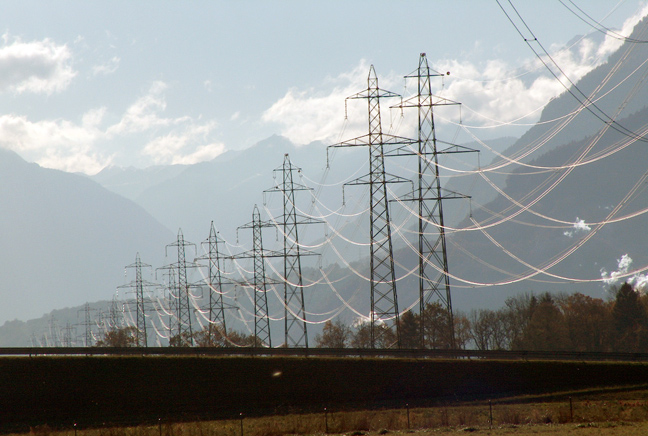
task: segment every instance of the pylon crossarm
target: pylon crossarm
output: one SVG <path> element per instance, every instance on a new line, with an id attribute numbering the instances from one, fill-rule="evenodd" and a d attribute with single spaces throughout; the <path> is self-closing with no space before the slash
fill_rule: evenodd
<path id="1" fill-rule="evenodd" d="M 448 145 L 448 147 L 437 151 L 436 154 L 443 154 L 462 153 L 466 153 L 475 152 L 479 154 L 480 150 L 478 150 L 452 143 L 436 139 L 436 142 L 443 144 Z"/>
<path id="2" fill-rule="evenodd" d="M 254 258 L 258 256 L 258 252 L 254 250 L 250 250 L 245 252 L 229 256 L 223 257 L 223 259 L 231 260 L 246 259 Z M 283 257 L 285 253 L 281 252 L 272 250 L 265 250 L 264 248 L 262 255 L 263 258 L 272 257 Z"/>

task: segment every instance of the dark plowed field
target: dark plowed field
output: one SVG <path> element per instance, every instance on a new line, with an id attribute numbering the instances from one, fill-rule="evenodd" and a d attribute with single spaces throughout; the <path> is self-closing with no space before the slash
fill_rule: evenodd
<path id="1" fill-rule="evenodd" d="M 166 420 L 235 418 L 242 412 L 247 416 L 254 415 L 321 410 L 325 407 L 334 410 L 357 408 L 402 407 L 406 402 L 412 405 L 427 405 L 528 394 L 536 394 L 595 387 L 636 385 L 648 382 L 648 364 L 632 363 L 594 363 L 535 361 L 428 360 L 334 358 L 140 357 L 0 357 L 0 430 L 18 430 L 41 424 L 69 427 L 74 421 L 83 426 L 154 422 Z"/>

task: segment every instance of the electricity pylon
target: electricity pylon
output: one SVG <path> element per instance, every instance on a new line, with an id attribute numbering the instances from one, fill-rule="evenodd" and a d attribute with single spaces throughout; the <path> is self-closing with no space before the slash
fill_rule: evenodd
<path id="1" fill-rule="evenodd" d="M 324 221 L 297 214 L 297 209 L 295 205 L 295 191 L 308 191 L 313 190 L 304 185 L 294 182 L 294 172 L 301 172 L 301 168 L 292 165 L 287 152 L 284 156 L 284 161 L 282 166 L 274 170 L 275 176 L 277 172 L 282 172 L 281 183 L 263 192 L 280 192 L 283 196 L 283 214 L 275 224 L 282 227 L 283 239 L 284 274 L 283 279 L 284 284 L 285 330 L 285 340 L 284 345 L 287 347 L 308 348 L 308 339 L 301 264 L 301 256 L 317 254 L 300 249 L 298 229 L 299 225 L 320 223 Z"/>
<path id="2" fill-rule="evenodd" d="M 437 106 L 459 105 L 459 103 L 433 95 L 431 89 L 431 78 L 444 75 L 431 72 L 425 53 L 420 54 L 418 70 L 404 77 L 417 79 L 418 93 L 395 107 L 406 108 L 418 108 L 418 127 L 417 150 L 413 152 L 403 147 L 389 154 L 395 156 L 418 156 L 418 185 L 403 201 L 416 201 L 418 206 L 419 289 L 420 337 L 420 347 L 425 348 L 425 307 L 434 301 L 440 302 L 447 312 L 448 336 L 450 348 L 455 348 L 454 322 L 453 315 L 443 212 L 443 200 L 471 198 L 468 196 L 442 188 L 439 171 L 438 156 L 444 154 L 466 153 L 479 151 L 473 149 L 443 142 L 445 148 L 438 150 L 435 128 L 433 108 Z"/>
<path id="3" fill-rule="evenodd" d="M 94 341 L 93 342 L 92 327 L 93 323 L 90 315 L 92 311 L 95 311 L 96 309 L 90 307 L 90 304 L 86 302 L 83 309 L 81 309 L 84 313 L 84 322 L 80 324 L 83 325 L 85 330 L 84 341 L 84 347 L 90 347 L 93 345 Z M 78 311 L 77 314 L 78 317 Z"/>
<path id="4" fill-rule="evenodd" d="M 176 328 L 175 335 L 171 339 L 171 346 L 193 346 L 194 342 L 192 325 L 191 306 L 190 302 L 191 298 L 191 288 L 193 285 L 189 284 L 187 276 L 187 269 L 197 267 L 196 263 L 186 262 L 186 246 L 196 245 L 185 240 L 181 229 L 179 229 L 176 242 L 167 245 L 166 248 L 173 247 L 177 247 L 177 262 L 168 265 L 162 268 L 173 272 L 177 278 L 173 283 L 176 293 Z"/>
<path id="5" fill-rule="evenodd" d="M 232 256 L 231 259 L 244 259 L 249 258 L 253 259 L 253 279 L 252 286 L 254 294 L 255 318 L 255 325 L 254 332 L 255 346 L 259 347 L 263 346 L 272 348 L 269 313 L 268 308 L 267 285 L 279 284 L 279 281 L 269 279 L 266 275 L 265 270 L 265 259 L 268 257 L 282 257 L 283 253 L 263 249 L 262 230 L 265 227 L 274 227 L 273 223 L 261 220 L 259 211 L 257 205 L 255 205 L 253 211 L 251 222 L 241 226 L 236 229 L 252 229 L 253 235 L 253 250 Z M 249 287 L 249 282 L 245 282 L 240 284 Z"/>
<path id="6" fill-rule="evenodd" d="M 400 97 L 400 95 L 379 88 L 374 66 L 371 65 L 367 81 L 368 85 L 367 89 L 348 97 L 347 100 L 366 99 L 368 103 L 368 134 L 329 147 L 349 147 L 364 146 L 369 148 L 369 173 L 344 185 L 369 185 L 370 193 L 370 297 L 371 347 L 376 348 L 385 330 L 380 328 L 380 324 L 392 320 L 396 331 L 396 342 L 382 345 L 400 348 L 400 332 L 398 304 L 391 233 L 391 226 L 387 188 L 387 183 L 411 183 L 410 180 L 386 173 L 384 161 L 384 146 L 399 146 L 415 143 L 413 140 L 383 133 L 381 123 L 380 98 Z"/>
<path id="7" fill-rule="evenodd" d="M 207 279 L 207 286 L 209 290 L 208 311 L 208 328 L 209 342 L 213 339 L 215 333 L 217 332 L 224 337 L 227 337 L 225 310 L 235 308 L 232 306 L 226 305 L 223 300 L 223 286 L 225 282 L 230 283 L 228 280 L 224 281 L 221 272 L 221 257 L 217 246 L 223 242 L 219 239 L 212 220 L 209 236 L 203 244 L 207 245 L 207 255 L 196 259 L 207 261 L 208 276 Z M 221 330 L 217 331 L 220 325 Z"/>
<path id="8" fill-rule="evenodd" d="M 157 286 L 157 284 L 143 280 L 142 275 L 142 268 L 152 268 L 152 266 L 141 262 L 139 253 L 137 253 L 135 263 L 129 265 L 124 268 L 131 268 L 135 269 L 135 280 L 118 288 L 129 288 L 134 289 L 136 296 L 136 346 L 141 347 L 148 347 L 148 339 L 147 331 L 146 312 L 149 309 L 145 306 L 147 302 L 144 295 L 144 286 Z"/>

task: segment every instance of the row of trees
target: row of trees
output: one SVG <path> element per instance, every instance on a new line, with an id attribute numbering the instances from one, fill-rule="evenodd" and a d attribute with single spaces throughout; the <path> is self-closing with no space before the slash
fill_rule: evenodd
<path id="1" fill-rule="evenodd" d="M 648 296 L 642 294 L 626 283 L 614 290 L 615 298 L 609 301 L 590 297 L 579 293 L 568 295 L 552 295 L 547 293 L 539 295 L 526 294 L 507 299 L 504 307 L 498 310 L 480 309 L 465 313 L 454 313 L 454 343 L 457 348 L 469 348 L 483 350 L 591 351 L 616 351 L 633 352 L 648 351 Z M 421 319 L 424 326 L 424 347 L 432 349 L 451 348 L 452 340 L 449 325 L 449 316 L 443 307 L 437 303 L 428 305 L 422 314 L 407 312 L 401 316 L 399 329 L 402 348 L 421 348 Z M 369 323 L 359 323 L 351 326 L 337 320 L 325 322 L 321 333 L 314 338 L 316 347 L 339 348 L 367 348 L 371 346 L 371 327 Z M 234 331 L 224 332 L 220 326 L 211 326 L 195 333 L 192 338 L 171 338 L 170 346 L 183 346 L 192 343 L 196 346 L 213 347 L 242 346 L 259 346 L 253 335 L 247 335 Z M 136 331 L 133 326 L 107 332 L 96 346 L 136 346 Z M 392 347 L 396 340 L 394 330 L 386 325 L 380 325 L 378 348 Z"/>

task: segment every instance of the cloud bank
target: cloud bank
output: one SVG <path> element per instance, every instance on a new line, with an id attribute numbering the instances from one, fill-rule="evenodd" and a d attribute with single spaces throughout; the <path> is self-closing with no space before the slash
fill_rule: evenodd
<path id="1" fill-rule="evenodd" d="M 469 127 L 484 129 L 512 126 L 531 126 L 539 119 L 541 111 L 550 100 L 565 91 L 565 87 L 548 71 L 540 59 L 530 58 L 519 67 L 498 59 L 478 64 L 469 61 L 456 59 L 429 60 L 434 70 L 451 73 L 443 89 L 434 91 L 437 95 L 462 103 L 462 122 Z M 328 80 L 321 87 L 305 89 L 291 89 L 263 113 L 263 121 L 278 125 L 283 136 L 298 144 L 306 144 L 315 140 L 337 142 L 342 129 L 344 116 L 342 103 L 346 97 L 362 89 L 366 84 L 367 63 L 363 61 L 350 71 Z M 609 55 L 620 47 L 624 41 L 607 34 L 601 43 L 590 37 L 581 38 L 571 46 L 554 46 L 550 49 L 552 57 L 565 75 L 552 67 L 564 83 L 575 82 L 606 61 Z M 627 19 L 618 34 L 630 35 L 634 27 L 648 12 L 648 4 L 639 13 Z M 402 86 L 402 78 L 391 77 L 383 78 L 378 71 L 380 81 Z M 457 122 L 457 119 L 437 113 L 438 122 Z M 405 127 L 415 127 L 416 123 L 406 122 Z"/>
<path id="2" fill-rule="evenodd" d="M 0 48 L 0 91 L 9 91 L 19 93 L 25 92 L 50 94 L 62 91 L 67 88 L 72 80 L 78 74 L 71 65 L 72 54 L 66 45 L 60 45 L 47 38 L 41 41 L 24 42 L 19 38 L 11 38 L 7 33 L 2 36 L 3 44 Z"/>
<path id="3" fill-rule="evenodd" d="M 217 124 L 213 121 L 205 121 L 187 116 L 173 117 L 163 116 L 167 105 L 164 91 L 169 87 L 165 82 L 155 81 L 145 94 L 137 98 L 113 124 L 105 125 L 107 108 L 103 107 L 92 109 L 83 114 L 80 123 L 64 120 L 47 120 L 33 121 L 24 116 L 10 114 L 0 116 L 0 146 L 17 152 L 26 159 L 47 167 L 71 172 L 96 173 L 117 159 L 120 152 L 115 144 L 132 143 L 141 144 L 139 154 L 155 164 L 191 164 L 214 158 L 226 150 L 224 145 L 212 140 Z"/>

